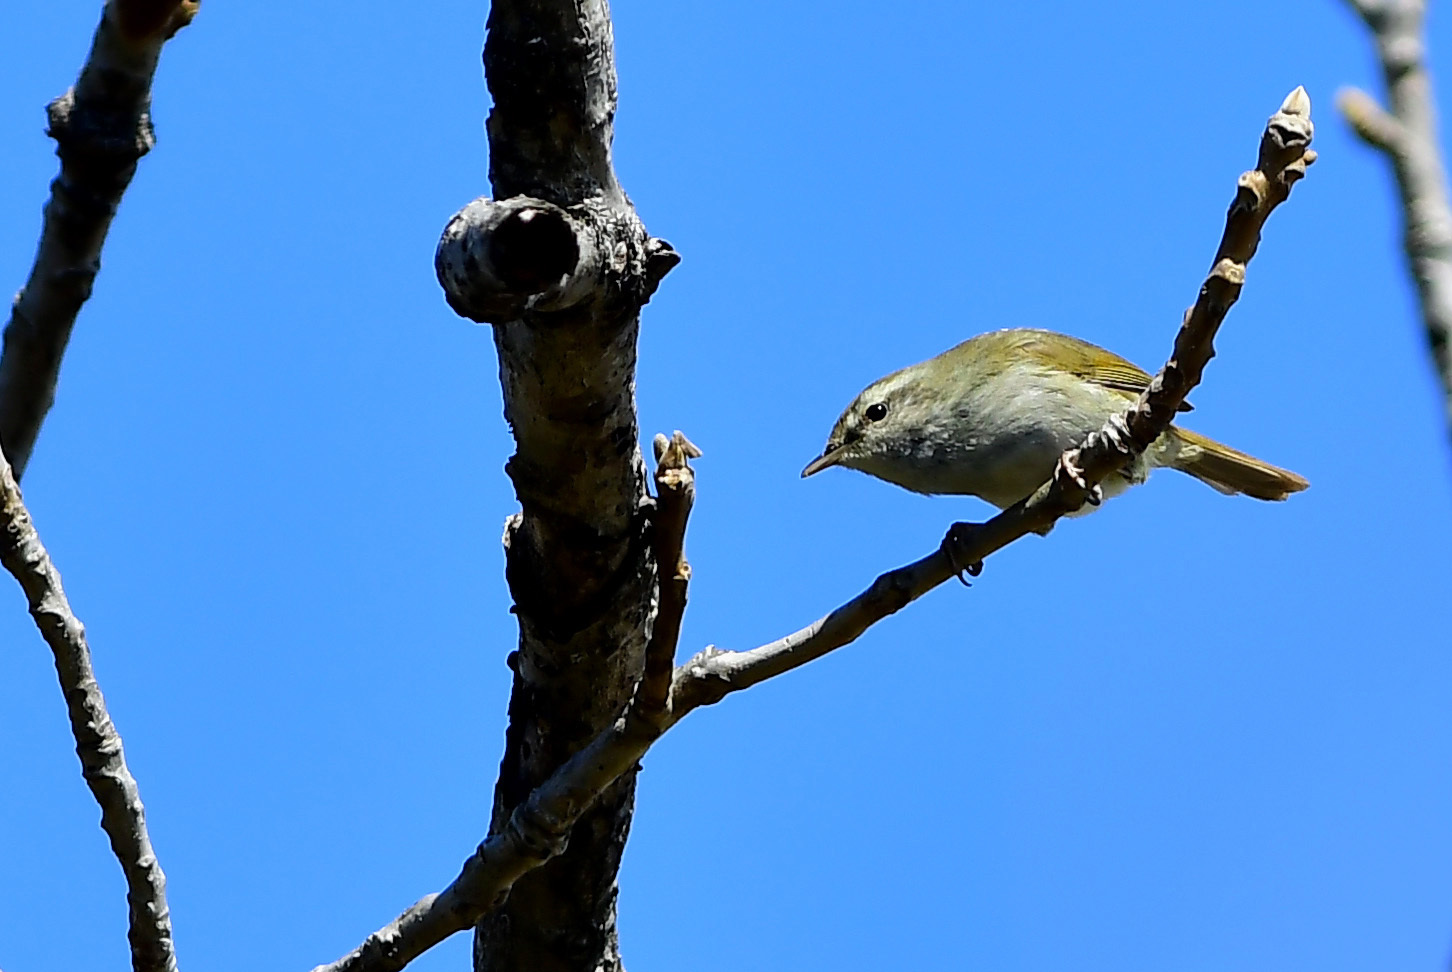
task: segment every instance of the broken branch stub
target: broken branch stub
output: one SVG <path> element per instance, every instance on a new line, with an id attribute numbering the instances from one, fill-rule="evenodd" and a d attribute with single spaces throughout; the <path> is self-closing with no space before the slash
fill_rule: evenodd
<path id="1" fill-rule="evenodd" d="M 475 322 L 496 324 L 520 319 L 527 313 L 565 310 L 609 288 L 601 283 L 611 277 L 616 287 L 635 291 L 632 295 L 644 304 L 680 258 L 667 241 L 621 232 L 641 229 L 637 221 L 632 227 L 623 226 L 589 203 L 567 209 L 543 200 L 522 196 L 496 201 L 483 196 L 466 205 L 448 222 L 436 249 L 435 269 L 450 308 Z"/>

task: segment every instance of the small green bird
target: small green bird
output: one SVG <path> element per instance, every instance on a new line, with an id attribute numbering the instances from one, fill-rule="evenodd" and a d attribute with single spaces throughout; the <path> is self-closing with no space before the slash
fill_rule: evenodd
<path id="1" fill-rule="evenodd" d="M 868 386 L 838 418 L 822 454 L 803 469 L 803 478 L 835 465 L 853 468 L 920 493 L 976 495 L 1003 509 L 1030 494 L 1051 475 L 1058 457 L 1127 406 L 1147 387 L 1152 377 L 1129 361 L 1084 340 L 1044 330 L 1018 328 L 987 333 L 973 338 L 929 360 L 898 371 Z M 1281 500 L 1308 487 L 1306 478 L 1174 425 L 1132 464 L 1100 483 L 1106 498 L 1144 481 L 1152 467 L 1170 467 L 1187 473 L 1225 494 L 1241 493 L 1261 500 Z"/>

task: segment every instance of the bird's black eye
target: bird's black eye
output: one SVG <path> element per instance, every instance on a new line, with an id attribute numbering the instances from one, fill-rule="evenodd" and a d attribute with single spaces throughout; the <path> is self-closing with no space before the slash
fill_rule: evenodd
<path id="1" fill-rule="evenodd" d="M 866 409 L 864 414 L 869 421 L 876 422 L 883 420 L 887 416 L 888 409 L 885 403 L 879 402 L 871 405 Z"/>

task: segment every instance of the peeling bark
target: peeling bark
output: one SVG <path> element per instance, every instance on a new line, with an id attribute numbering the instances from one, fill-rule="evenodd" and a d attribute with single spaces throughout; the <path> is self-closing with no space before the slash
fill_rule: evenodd
<path id="1" fill-rule="evenodd" d="M 656 573 L 647 532 L 651 503 L 639 444 L 634 387 L 640 308 L 678 258 L 665 242 L 650 238 L 615 178 L 609 153 L 617 91 L 608 5 L 602 0 L 502 0 L 491 7 L 483 64 L 495 105 L 488 121 L 493 199 L 475 200 L 451 221 L 440 242 L 436 266 L 450 306 L 465 317 L 493 324 L 505 410 L 518 447 L 506 467 L 522 509 L 505 526 L 506 573 L 520 627 L 506 748 L 495 793 L 490 834 L 502 833 L 512 813 L 540 783 L 620 715 L 640 677 L 655 608 Z M 520 879 L 504 905 L 477 925 L 475 967 L 482 972 L 587 972 L 620 968 L 615 922 L 616 875 L 633 808 L 634 772 L 627 772 L 581 817 L 560 857 Z"/>

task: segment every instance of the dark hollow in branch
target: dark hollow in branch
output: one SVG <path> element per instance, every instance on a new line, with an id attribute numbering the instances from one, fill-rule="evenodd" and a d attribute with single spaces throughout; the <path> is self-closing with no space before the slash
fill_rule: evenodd
<path id="1" fill-rule="evenodd" d="M 527 197 L 517 197 L 497 202 L 484 197 L 471 202 L 450 220 L 441 237 L 435 256 L 435 270 L 450 307 L 462 316 L 483 323 L 504 323 L 521 318 L 528 311 L 560 310 L 586 298 L 601 271 L 595 241 L 586 223 L 551 203 Z"/>
<path id="2" fill-rule="evenodd" d="M 1094 497 L 1098 482 L 1166 429 L 1213 353 L 1212 339 L 1243 284 L 1245 266 L 1256 250 L 1264 222 L 1314 160 L 1309 97 L 1298 87 L 1266 125 L 1257 169 L 1242 176 L 1210 274 L 1182 323 L 1171 359 L 1127 413 L 1117 417 L 1062 456 L 1052 478 L 1028 498 L 982 524 L 955 524 L 939 549 L 913 564 L 885 573 L 857 597 L 799 631 L 752 650 L 738 652 L 707 648 L 673 671 L 664 718 L 641 710 L 651 704 L 643 692 L 624 713 L 518 803 L 506 826 L 479 846 L 454 882 L 439 895 L 423 899 L 344 958 L 314 972 L 394 972 L 439 941 L 497 907 L 509 894 L 513 882 L 563 847 L 566 835 L 615 780 L 629 775 L 655 740 L 692 710 L 793 669 L 853 641 L 869 627 L 1013 540 L 1043 530 Z M 656 446 L 663 458 L 673 443 Z"/>
<path id="3" fill-rule="evenodd" d="M 598 294 L 602 281 L 627 269 L 632 276 L 627 285 L 640 304 L 649 300 L 666 274 L 680 262 L 680 255 L 662 238 L 631 238 L 622 246 L 602 246 L 602 240 L 623 227 L 592 204 L 563 208 L 536 198 L 520 196 L 498 201 L 483 196 L 464 207 L 447 224 L 436 249 L 435 270 L 450 307 L 460 315 L 480 323 L 505 324 L 531 314 L 566 310 Z"/>
<path id="4" fill-rule="evenodd" d="M 88 58 L 74 86 L 48 106 L 49 133 L 56 141 L 62 170 L 51 186 L 35 261 L 27 282 L 14 301 L 0 356 L 0 443 L 18 478 L 23 475 L 45 416 L 53 404 L 62 358 L 80 308 L 91 294 L 107 232 L 140 158 L 153 147 L 154 137 L 149 110 L 151 84 L 164 41 L 196 14 L 197 0 L 113 0 L 104 8 Z"/>
<path id="5" fill-rule="evenodd" d="M 553 207 L 549 210 L 528 208 L 515 211 L 498 226 L 489 241 L 489 255 L 502 280 L 512 288 L 536 293 L 573 271 L 578 263 L 581 249 L 569 220 Z"/>

